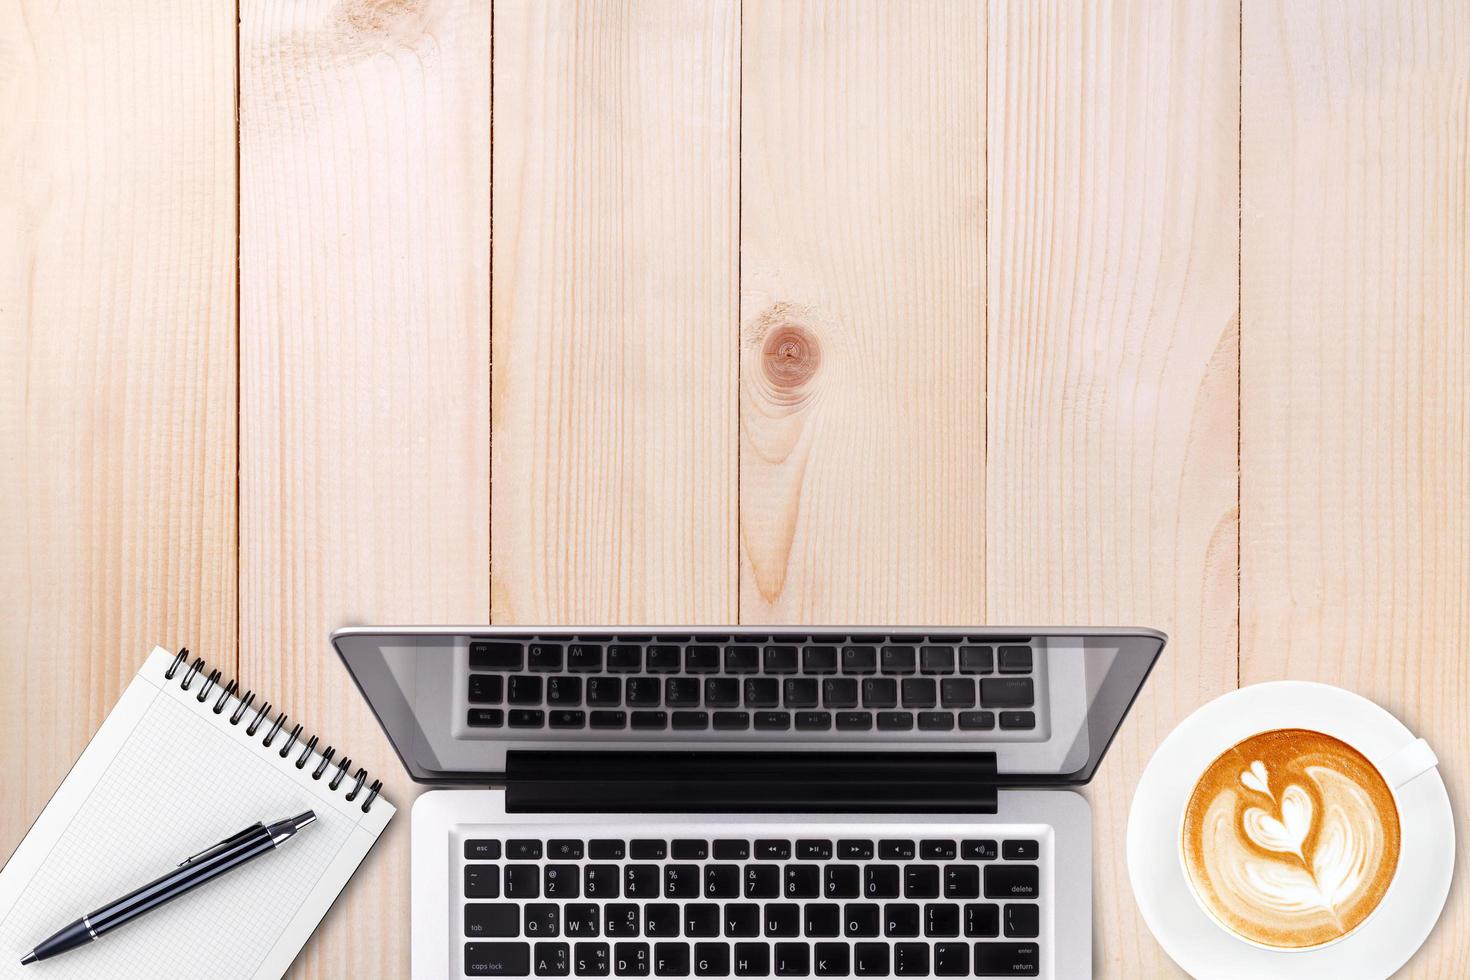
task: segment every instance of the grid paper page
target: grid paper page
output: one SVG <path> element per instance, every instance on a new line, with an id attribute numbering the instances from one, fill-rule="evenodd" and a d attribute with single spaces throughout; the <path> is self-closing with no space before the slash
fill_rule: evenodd
<path id="1" fill-rule="evenodd" d="M 204 680 L 196 677 L 189 693 L 180 687 L 184 667 L 169 682 L 162 676 L 173 656 L 156 649 L 0 876 L 0 975 L 43 980 L 78 977 L 278 977 L 288 966 L 392 815 L 393 808 L 379 797 L 367 814 L 345 799 L 350 779 L 334 792 L 329 787 L 335 764 L 318 781 L 312 778 L 319 755 L 296 769 L 304 745 L 298 742 L 286 760 L 278 755 L 292 721 L 269 750 L 261 744 L 268 726 L 247 737 L 253 706 L 235 727 L 228 723 L 237 701 L 231 700 L 218 716 L 211 710 L 222 692 L 217 686 L 202 705 L 195 697 Z M 37 943 L 76 918 L 169 871 L 175 864 L 256 822 L 282 819 L 310 809 L 319 819 L 282 846 L 81 948 L 22 968 L 18 960 Z"/>

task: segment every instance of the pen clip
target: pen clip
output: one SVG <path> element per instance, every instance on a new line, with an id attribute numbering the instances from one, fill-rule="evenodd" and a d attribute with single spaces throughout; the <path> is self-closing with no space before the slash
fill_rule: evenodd
<path id="1" fill-rule="evenodd" d="M 249 827 L 181 861 L 178 866 L 182 867 L 213 854 L 221 849 L 233 844 L 247 836 L 255 833 L 263 828 L 263 824 L 258 822 Z"/>

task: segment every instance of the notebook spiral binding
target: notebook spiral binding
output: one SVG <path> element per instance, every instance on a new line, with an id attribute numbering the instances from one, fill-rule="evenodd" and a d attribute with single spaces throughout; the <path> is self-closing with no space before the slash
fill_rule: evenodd
<path id="1" fill-rule="evenodd" d="M 203 658 L 196 657 L 189 665 L 181 680 L 182 690 L 189 691 L 195 680 L 209 668 Z M 271 703 L 265 700 L 256 710 L 252 720 L 246 725 L 246 734 L 253 738 L 270 716 Z M 205 677 L 195 698 L 203 704 L 215 687 L 220 685 L 222 671 L 212 668 Z M 288 720 L 286 713 L 278 711 L 262 741 L 263 747 L 270 749 Z M 239 687 L 237 680 L 230 679 L 223 687 L 211 711 L 220 715 L 229 699 L 237 694 Z M 255 700 L 254 691 L 246 691 L 229 719 L 230 725 L 239 725 Z M 345 755 L 336 765 L 336 771 L 328 783 L 329 789 L 336 791 L 347 777 L 353 760 Z M 287 758 L 302 735 L 303 725 L 298 723 L 290 729 L 278 751 L 281 758 Z M 359 767 L 353 776 L 354 784 L 344 798 L 353 803 L 362 792 L 369 773 L 364 768 Z M 335 754 L 335 748 L 329 745 L 321 754 L 321 760 L 311 774 L 313 779 L 320 780 L 331 765 Z M 314 733 L 306 742 L 295 763 L 296 768 L 303 770 L 320 740 Z M 189 657 L 189 649 L 181 648 L 164 674 L 171 681 Z M 369 812 L 382 787 L 381 780 L 373 780 L 361 805 L 362 812 Z"/>

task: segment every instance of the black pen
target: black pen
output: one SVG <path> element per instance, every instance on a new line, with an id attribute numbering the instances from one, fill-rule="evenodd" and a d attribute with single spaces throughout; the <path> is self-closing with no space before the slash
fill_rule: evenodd
<path id="1" fill-rule="evenodd" d="M 22 965 L 51 957 L 98 939 L 103 935 L 280 845 L 317 818 L 312 810 L 268 825 L 258 823 L 181 862 L 173 871 L 94 911 L 67 926 L 39 944 L 21 960 Z"/>

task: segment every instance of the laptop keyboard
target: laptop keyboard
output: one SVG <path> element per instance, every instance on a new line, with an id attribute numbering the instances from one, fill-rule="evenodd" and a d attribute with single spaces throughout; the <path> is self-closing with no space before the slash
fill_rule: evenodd
<path id="1" fill-rule="evenodd" d="M 733 977 L 1043 976 L 1044 857 L 1042 835 L 974 837 L 809 836 L 762 826 L 761 836 L 663 837 L 546 836 L 474 836 L 463 839 L 463 968 L 467 976 L 668 976 Z"/>
<path id="2" fill-rule="evenodd" d="M 1038 659 L 1029 643 L 975 643 L 958 636 L 739 636 L 629 636 L 475 639 L 469 643 L 466 723 L 470 728 L 509 733 L 551 730 L 587 730 L 599 733 L 797 732 L 883 735 L 995 732 L 1023 735 L 1037 730 Z"/>

